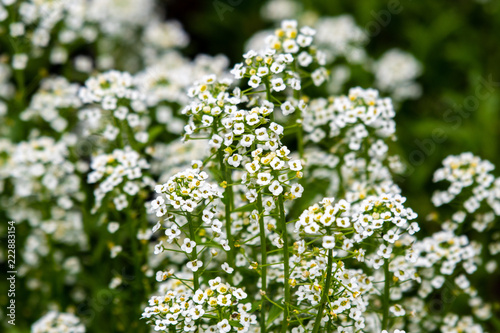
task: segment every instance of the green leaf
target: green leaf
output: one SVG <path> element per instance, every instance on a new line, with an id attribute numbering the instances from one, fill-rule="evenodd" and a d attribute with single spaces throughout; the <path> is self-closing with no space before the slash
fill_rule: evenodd
<path id="1" fill-rule="evenodd" d="M 258 208 L 255 206 L 255 203 L 250 203 L 233 210 L 233 212 L 248 212 Z"/>
<path id="2" fill-rule="evenodd" d="M 272 305 L 270 312 L 269 310 L 269 315 L 267 319 L 267 327 L 270 327 L 274 320 L 280 316 L 283 311 L 283 309 L 277 306 Z"/>
<path id="3" fill-rule="evenodd" d="M 166 131 L 164 126 L 160 126 L 160 125 L 152 128 L 149 132 L 149 138 L 148 143 L 150 143 L 154 142 L 155 138 L 162 133 Z"/>

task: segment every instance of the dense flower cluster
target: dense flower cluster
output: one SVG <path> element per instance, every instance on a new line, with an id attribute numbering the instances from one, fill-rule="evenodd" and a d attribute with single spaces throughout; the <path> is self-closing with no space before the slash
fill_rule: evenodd
<path id="1" fill-rule="evenodd" d="M 32 97 L 29 107 L 20 115 L 23 120 L 40 119 L 50 124 L 53 129 L 58 132 L 62 132 L 67 129 L 69 120 L 74 117 L 74 111 L 81 106 L 81 102 L 77 95 L 79 87 L 79 84 L 70 83 L 63 77 L 52 77 L 46 79 L 41 82 L 39 91 Z"/>
<path id="2" fill-rule="evenodd" d="M 115 140 L 119 136 L 120 140 L 124 136 L 130 133 L 135 133 L 127 139 L 134 142 L 146 143 L 149 137 L 148 133 L 145 131 L 148 121 L 147 108 L 144 95 L 139 92 L 133 81 L 133 77 L 127 72 L 110 71 L 94 77 L 89 78 L 79 92 L 79 95 L 84 104 L 91 106 L 82 110 L 79 115 L 80 119 L 85 120 L 91 130 L 102 130 L 104 138 L 111 141 Z"/>
<path id="3" fill-rule="evenodd" d="M 414 81 L 421 73 L 422 69 L 420 63 L 410 54 L 398 49 L 391 49 L 382 55 L 382 57 L 376 62 L 374 71 L 375 77 L 375 85 L 383 91 L 392 95 L 394 99 L 398 101 L 406 99 L 414 99 L 420 97 L 421 93 L 421 86 Z"/>
<path id="4" fill-rule="evenodd" d="M 60 205 L 67 209 L 72 207 L 72 203 L 69 197 L 77 194 L 80 188 L 80 179 L 75 173 L 75 165 L 69 161 L 69 153 L 68 146 L 75 139 L 68 135 L 67 141 L 56 141 L 50 137 L 42 137 L 18 144 L 12 154 L 11 163 L 16 166 L 10 169 L 11 175 L 15 180 L 15 195 L 21 197 L 27 197 L 39 192 L 43 195 L 60 197 Z"/>
<path id="5" fill-rule="evenodd" d="M 208 286 L 200 289 L 194 290 L 178 281 L 166 282 L 167 286 L 163 287 L 165 291 L 162 296 L 154 296 L 149 299 L 149 307 L 146 307 L 142 317 L 154 322 L 154 331 L 168 331 L 172 327 L 184 332 L 193 332 L 202 327 L 205 332 L 228 332 L 232 331 L 247 332 L 257 324 L 256 316 L 251 314 L 251 303 L 243 303 L 248 296 L 242 289 L 233 287 L 219 278 L 208 280 Z"/>
<path id="6" fill-rule="evenodd" d="M 152 179 L 143 176 L 143 170 L 147 170 L 150 167 L 147 161 L 138 153 L 127 146 L 125 149 L 116 149 L 110 154 L 105 154 L 99 155 L 93 158 L 90 166 L 92 171 L 88 175 L 88 183 L 92 184 L 99 182 L 99 187 L 94 191 L 95 201 L 95 209 L 99 208 L 107 193 L 115 192 L 113 200 L 116 209 L 120 211 L 127 207 L 129 200 L 127 197 L 134 197 L 141 189 L 152 184 Z"/>
<path id="7" fill-rule="evenodd" d="M 193 169 L 189 169 L 180 172 L 174 175 L 164 184 L 160 185 L 156 185 L 155 190 L 157 194 L 164 194 L 157 197 L 151 204 L 152 208 L 156 213 L 157 218 L 167 214 L 167 204 L 171 205 L 174 209 L 178 209 L 185 212 L 192 212 L 202 203 L 211 201 L 215 198 L 223 196 L 218 186 L 207 182 L 208 175 L 205 171 L 200 171 L 201 165 L 201 161 L 193 161 Z"/>

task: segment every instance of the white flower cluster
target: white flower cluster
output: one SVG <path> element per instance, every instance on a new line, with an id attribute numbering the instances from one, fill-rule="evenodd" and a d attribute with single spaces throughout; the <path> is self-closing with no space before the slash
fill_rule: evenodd
<path id="1" fill-rule="evenodd" d="M 422 268 L 422 276 L 426 278 L 422 283 L 419 290 L 419 296 L 424 297 L 428 296 L 434 289 L 440 289 L 445 281 L 445 276 L 451 276 L 457 269 L 457 267 L 460 263 L 467 273 L 471 274 L 477 269 L 476 262 L 478 250 L 473 244 L 470 244 L 468 239 L 465 235 L 457 236 L 450 231 L 440 231 L 415 243 L 413 248 L 417 256 L 416 267 Z"/>
<path id="2" fill-rule="evenodd" d="M 243 63 L 236 64 L 231 72 L 237 79 L 245 78 L 249 78 L 248 85 L 253 88 L 257 88 L 262 85 L 275 92 L 280 92 L 290 87 L 294 90 L 301 90 L 302 80 L 298 72 L 299 67 L 306 68 L 316 68 L 312 72 L 310 77 L 315 86 L 320 86 L 327 78 L 327 70 L 323 67 L 326 62 L 326 55 L 322 52 L 315 49 L 312 45 L 316 31 L 308 27 L 304 27 L 298 30 L 297 25 L 297 21 L 289 20 L 282 22 L 281 29 L 277 29 L 274 35 L 269 35 L 266 39 L 266 47 L 263 51 L 259 52 L 252 50 L 248 51 L 244 56 L 245 60 Z"/>
<path id="3" fill-rule="evenodd" d="M 338 328 L 339 332 L 352 332 L 365 329 L 366 321 L 372 310 L 368 308 L 368 304 L 375 303 L 382 291 L 377 289 L 372 283 L 372 279 L 380 280 L 384 278 L 377 270 L 387 262 L 388 271 L 393 277 L 384 276 L 388 279 L 404 282 L 411 280 L 419 281 L 415 266 L 417 257 L 413 253 L 412 245 L 416 240 L 413 234 L 419 230 L 418 224 L 410 221 L 416 218 L 416 214 L 409 208 L 402 206 L 406 199 L 399 195 L 383 194 L 378 196 L 372 196 L 360 202 L 350 203 L 342 199 L 335 203 L 333 198 L 324 198 L 321 202 L 310 207 L 302 213 L 295 225 L 295 232 L 303 239 L 296 242 L 294 248 L 298 252 L 290 259 L 299 269 L 292 275 L 293 279 L 292 285 L 298 284 L 298 302 L 307 301 L 312 306 L 319 304 L 323 296 L 323 286 L 327 283 L 331 283 L 331 291 L 326 295 L 336 295 L 327 303 L 325 315 L 333 319 L 341 318 Z M 351 270 L 347 268 L 352 259 L 366 264 L 366 268 L 374 269 L 374 276 L 370 275 L 369 270 Z M 393 301 L 401 297 L 402 292 L 411 289 L 411 284 L 394 286 Z M 401 305 L 395 304 L 391 308 L 394 316 L 402 316 L 406 312 Z M 309 248 L 314 242 L 318 242 L 316 248 Z M 301 281 L 308 281 L 303 286 Z M 329 261 L 330 268 L 326 267 Z"/>
<path id="4" fill-rule="evenodd" d="M 456 212 L 451 217 L 452 222 L 447 223 L 449 228 L 455 228 L 467 220 L 468 215 L 473 215 L 472 227 L 480 232 L 484 231 L 490 224 L 494 222 L 495 216 L 500 216 L 500 178 L 496 178 L 490 173 L 494 168 L 493 164 L 486 160 L 482 160 L 471 153 L 463 153 L 457 156 L 452 155 L 447 157 L 443 162 L 443 167 L 436 171 L 433 178 L 434 182 L 446 181 L 450 186 L 445 190 L 437 191 L 433 194 L 432 199 L 433 204 L 437 207 L 448 204 L 460 205 Z"/>
<path id="5" fill-rule="evenodd" d="M 379 98 L 379 94 L 377 90 L 371 89 L 363 89 L 359 87 L 350 89 L 348 96 L 333 97 L 329 100 L 319 99 L 311 101 L 310 105 L 304 114 L 303 128 L 309 134 L 308 139 L 314 142 L 319 142 L 325 138 L 338 137 L 342 138 L 341 143 L 346 146 L 350 150 L 359 150 L 361 145 L 364 140 L 369 140 L 373 145 L 375 137 L 384 138 L 389 137 L 395 133 L 395 124 L 394 119 L 395 113 L 390 98 Z M 386 149 L 385 145 L 380 147 L 373 147 L 372 151 L 373 158 L 383 154 L 382 150 Z M 337 150 L 341 149 L 336 147 Z"/>
<path id="6" fill-rule="evenodd" d="M 222 193 L 220 189 L 217 185 L 207 182 L 208 174 L 200 169 L 202 166 L 202 161 L 193 161 L 193 168 L 184 170 L 175 174 L 164 184 L 155 186 L 155 192 L 161 195 L 151 202 L 151 209 L 155 212 L 157 217 L 163 217 L 167 212 L 167 204 L 171 205 L 173 209 L 180 210 L 184 212 L 192 212 L 201 204 L 212 201 L 213 199 L 222 197 Z"/>
<path id="7" fill-rule="evenodd" d="M 374 63 L 375 84 L 379 89 L 389 94 L 397 101 L 408 99 L 415 99 L 421 96 L 421 86 L 414 81 L 422 73 L 422 67 L 419 62 L 415 59 L 413 55 L 398 49 L 391 49 L 382 55 L 382 57 Z"/>
<path id="8" fill-rule="evenodd" d="M 134 27 L 140 27 L 145 26 L 152 21 L 151 18 L 156 18 L 154 12 L 155 8 L 155 4 L 154 0 L 123 0 L 119 1 L 109 0 L 91 0 L 87 6 L 85 16 L 92 22 L 96 22 L 99 26 L 99 31 L 112 36 L 126 36 L 130 29 Z"/>
<path id="9" fill-rule="evenodd" d="M 324 152 L 318 149 L 309 149 L 306 155 L 308 169 L 314 178 L 324 179 L 330 183 L 328 190 L 324 195 L 336 195 L 337 191 L 345 190 L 347 200 L 354 200 L 365 197 L 369 194 L 398 193 L 399 191 L 392 181 L 392 172 L 398 173 L 404 170 L 403 165 L 397 156 L 390 156 L 387 141 L 395 139 L 395 125 L 394 118 L 395 114 L 391 100 L 387 98 L 378 98 L 378 91 L 371 89 L 352 88 L 348 96 L 332 97 L 328 99 L 321 98 L 312 100 L 304 113 L 303 128 L 307 135 L 306 140 L 328 148 L 328 152 Z M 337 154 L 344 157 L 339 158 Z"/>
<path id="10" fill-rule="evenodd" d="M 15 195 L 19 197 L 27 197 L 37 194 L 43 198 L 52 197 L 59 197 L 58 202 L 63 208 L 68 209 L 72 207 L 73 203 L 70 198 L 77 195 L 80 189 L 80 180 L 76 173 L 76 167 L 69 159 L 69 152 L 68 148 L 69 144 L 74 143 L 74 139 L 70 134 L 65 140 L 57 141 L 50 137 L 41 137 L 20 143 L 15 147 L 8 165 L 3 167 L 10 171 L 10 176 L 14 178 L 15 191 Z"/>
<path id="11" fill-rule="evenodd" d="M 225 56 L 221 56 L 211 57 L 203 55 L 198 56 L 192 61 L 183 57 L 179 52 L 171 51 L 158 57 L 153 55 L 149 60 L 150 65 L 134 76 L 134 81 L 138 88 L 146 97 L 146 104 L 150 107 L 155 107 L 162 102 L 168 105 L 175 103 L 182 105 L 189 103 L 187 92 L 194 82 L 210 74 L 222 75 L 227 67 L 228 61 Z M 163 120 L 164 116 L 160 115 L 157 109 L 157 120 L 161 123 L 167 123 L 170 119 Z M 180 135 L 180 130 L 176 132 Z"/>
<path id="12" fill-rule="evenodd" d="M 293 0 L 270 0 L 265 2 L 261 10 L 261 16 L 269 20 L 279 22 L 287 19 L 291 17 L 296 17 L 300 10 L 302 6 L 300 3 Z"/>
<path id="13" fill-rule="evenodd" d="M 54 311 L 50 311 L 32 325 L 31 329 L 31 333 L 85 333 L 86 331 L 85 327 L 80 321 L 80 319 L 71 313 L 65 313 Z"/>
<path id="14" fill-rule="evenodd" d="M 255 315 L 250 314 L 251 303 L 241 303 L 247 298 L 247 294 L 240 288 L 236 288 L 224 282 L 219 277 L 208 281 L 209 286 L 194 291 L 190 288 L 185 286 L 179 281 L 166 282 L 169 288 L 163 295 L 150 297 L 149 306 L 145 308 L 142 317 L 154 322 L 154 331 L 169 331 L 169 328 L 173 327 L 184 332 L 193 332 L 202 327 L 204 332 L 216 332 L 223 333 L 232 331 L 247 332 L 257 323 Z"/>
<path id="15" fill-rule="evenodd" d="M 324 16 L 323 13 L 309 10 L 301 11 L 303 5 L 300 1 L 288 0 L 269 0 L 263 6 L 261 10 L 263 17 L 269 20 L 278 21 L 291 17 L 297 17 L 299 22 L 308 24 L 317 31 L 315 41 L 319 49 L 325 53 L 330 73 L 328 91 L 333 94 L 337 94 L 343 90 L 347 81 L 352 80 L 358 80 L 359 67 L 373 77 L 375 82 L 375 87 L 386 93 L 390 94 L 393 99 L 398 105 L 404 100 L 418 98 L 421 94 L 421 86 L 415 81 L 422 72 L 422 66 L 413 55 L 398 49 L 392 49 L 387 51 L 378 59 L 371 58 L 364 47 L 369 43 L 370 37 L 380 22 L 376 20 L 370 22 L 363 28 L 356 24 L 354 17 L 348 14 L 344 14 L 336 16 Z M 247 48 L 260 49 L 263 44 L 268 31 L 262 31 L 255 34 L 247 44 Z M 289 16 L 285 13 L 294 13 Z"/>
<path id="16" fill-rule="evenodd" d="M 83 103 L 90 106 L 82 110 L 79 115 L 80 119 L 85 120 L 91 129 L 99 129 L 106 125 L 103 135 L 108 140 L 115 140 L 119 135 L 121 137 L 129 133 L 128 129 L 133 130 L 133 137 L 128 140 L 135 140 L 141 143 L 147 142 L 149 135 L 145 130 L 147 122 L 149 122 L 147 108 L 145 101 L 145 96 L 138 90 L 133 81 L 133 76 L 126 72 L 121 72 L 113 70 L 90 78 L 85 82 L 85 86 L 80 89 L 79 95 Z M 108 117 L 108 121 L 103 123 L 103 116 Z"/>
<path id="17" fill-rule="evenodd" d="M 369 294 L 374 291 L 373 278 L 366 275 L 360 270 L 347 269 L 342 261 L 332 264 L 332 274 L 328 300 L 325 315 L 338 323 L 336 327 L 337 332 L 353 332 L 365 328 L 366 313 L 369 305 Z M 311 258 L 297 263 L 297 267 L 292 276 L 293 281 L 299 285 L 297 291 L 294 292 L 297 297 L 297 303 L 302 306 L 307 305 L 313 307 L 317 306 L 320 302 L 323 291 L 326 285 L 325 277 L 327 270 L 327 263 L 326 258 L 322 257 Z M 309 323 L 306 331 L 311 331 L 315 321 Z M 297 332 L 306 332 L 302 330 Z"/>
<path id="18" fill-rule="evenodd" d="M 110 154 L 103 154 L 96 156 L 92 159 L 91 166 L 92 171 L 88 175 L 88 184 L 99 183 L 99 187 L 94 190 L 95 202 L 94 210 L 97 210 L 101 205 L 103 200 L 107 194 L 114 191 L 115 193 L 113 200 L 116 209 L 120 211 L 128 207 L 130 198 L 135 196 L 141 189 L 152 184 L 152 180 L 144 176 L 143 171 L 149 169 L 149 163 L 137 152 L 128 146 L 123 149 L 116 149 Z"/>
<path id="19" fill-rule="evenodd" d="M 363 46 L 368 40 L 367 32 L 356 25 L 354 18 L 350 15 L 341 15 L 334 17 L 320 17 L 314 26 L 317 31 L 317 36 L 316 38 L 318 45 L 328 50 L 328 54 L 333 57 L 344 56 L 349 62 L 360 63 L 367 59 Z M 331 32 L 335 30 L 335 34 Z"/>
<path id="20" fill-rule="evenodd" d="M 455 314 L 449 314 L 443 319 L 443 324 L 440 328 L 441 332 L 446 333 L 462 332 L 465 333 L 482 333 L 484 332 L 480 324 L 475 323 L 473 317 L 469 316 L 465 316 L 461 317 Z"/>
<path id="21" fill-rule="evenodd" d="M 349 216 L 351 205 L 343 199 L 334 204 L 334 198 L 324 198 L 320 203 L 309 207 L 300 215 L 298 220 L 295 224 L 295 228 L 294 232 L 298 233 L 302 233 L 308 236 L 323 235 L 327 233 L 327 230 L 341 228 L 347 228 L 351 227 L 351 222 Z M 325 235 L 323 238 L 323 247 L 327 249 L 331 249 L 335 247 L 335 237 L 330 235 Z"/>
<path id="22" fill-rule="evenodd" d="M 189 42 L 189 37 L 182 27 L 180 23 L 176 21 L 168 21 L 164 22 L 160 21 L 152 21 L 146 26 L 142 37 L 146 45 L 149 47 L 159 50 L 171 49 L 177 47 L 185 47 Z"/>
<path id="23" fill-rule="evenodd" d="M 36 94 L 32 98 L 29 107 L 21 113 L 21 119 L 28 120 L 39 118 L 48 123 L 56 132 L 62 132 L 68 128 L 68 121 L 75 117 L 75 110 L 81 106 L 81 102 L 78 96 L 79 84 L 70 83 L 65 77 L 58 76 L 45 79 L 41 82 L 40 87 Z"/>

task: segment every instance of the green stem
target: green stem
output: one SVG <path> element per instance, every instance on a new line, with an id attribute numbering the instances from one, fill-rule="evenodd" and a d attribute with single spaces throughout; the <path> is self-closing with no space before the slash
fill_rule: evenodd
<path id="1" fill-rule="evenodd" d="M 230 267 L 235 267 L 234 241 L 231 229 L 231 214 L 233 203 L 233 191 L 232 186 L 226 186 L 224 194 L 225 214 L 225 220 L 227 237 L 230 249 L 228 253 L 228 263 Z M 231 169 L 225 166 L 223 152 L 219 150 L 219 161 L 221 170 L 223 174 L 223 179 L 228 183 L 232 183 L 232 174 Z"/>
<path id="2" fill-rule="evenodd" d="M 384 292 L 382 301 L 383 305 L 383 309 L 382 330 L 388 330 L 389 318 L 389 306 L 390 300 L 389 296 L 390 292 L 390 285 L 391 281 L 390 279 L 389 264 L 390 258 L 386 258 L 383 265 L 384 271 Z M 387 222 L 384 227 L 384 233 L 388 232 L 389 227 Z M 388 245 L 386 241 L 386 245 Z"/>
<path id="3" fill-rule="evenodd" d="M 132 252 L 131 260 L 133 264 L 135 277 L 134 276 L 132 291 L 133 295 L 132 296 L 135 300 L 136 304 L 141 304 L 140 295 L 144 295 L 144 286 L 142 282 L 144 275 L 142 274 L 141 265 L 142 257 L 139 252 L 139 246 L 137 237 L 138 227 L 138 222 L 137 216 L 133 216 L 132 211 L 133 213 L 132 206 L 134 202 L 133 200 L 129 205 L 126 210 L 126 218 L 129 225 L 130 237 L 130 241 Z M 139 310 L 134 306 L 132 312 L 134 317 L 140 315 L 140 312 L 135 312 Z M 133 324 L 135 325 L 135 330 L 139 332 L 143 331 L 144 326 L 137 327 L 137 324 Z"/>
<path id="4" fill-rule="evenodd" d="M 187 216 L 190 238 L 192 241 L 196 242 L 196 228 L 193 220 L 191 214 L 188 213 Z M 194 289 L 195 291 L 199 289 L 199 270 L 195 271 L 197 272 L 193 272 L 193 283 Z M 193 249 L 192 254 L 192 260 L 196 260 L 198 255 L 197 254 L 196 245 Z"/>
<path id="5" fill-rule="evenodd" d="M 267 294 L 267 247 L 266 243 L 267 239 L 265 231 L 264 218 L 264 212 L 262 202 L 262 195 L 259 191 L 257 198 L 257 203 L 259 214 L 260 242 L 261 240 L 261 259 L 262 263 L 261 268 L 262 291 Z M 261 316 L 260 320 L 261 332 L 266 333 L 266 322 L 265 297 L 262 297 L 261 310 Z"/>
<path id="6" fill-rule="evenodd" d="M 319 308 L 316 317 L 314 327 L 312 333 L 318 333 L 320 328 L 324 310 L 327 302 L 331 282 L 332 268 L 333 260 L 332 249 L 328 249 L 328 257 L 326 281 L 325 285 L 323 287 L 321 299 Z"/>
<path id="7" fill-rule="evenodd" d="M 388 330 L 389 312 L 389 301 L 390 303 L 389 296 L 390 292 L 389 265 L 389 259 L 385 259 L 384 264 L 384 273 L 385 279 L 384 284 L 383 305 L 383 312 L 382 329 L 384 330 Z"/>
<path id="8" fill-rule="evenodd" d="M 282 332 L 284 333 L 287 331 L 289 316 L 289 312 L 288 308 L 291 303 L 290 289 L 289 280 L 290 273 L 289 264 L 289 256 L 288 239 L 285 214 L 283 194 L 280 194 L 278 198 L 278 203 L 280 215 L 280 227 L 282 231 L 283 248 L 284 258 L 284 289 L 285 294 L 284 303 L 284 321 L 282 325 Z"/>
<path id="9" fill-rule="evenodd" d="M 265 81 L 266 93 L 266 98 L 270 103 L 271 101 L 271 94 L 269 78 L 268 77 Z M 271 112 L 269 116 L 270 117 L 270 121 L 274 121 L 274 112 Z"/>

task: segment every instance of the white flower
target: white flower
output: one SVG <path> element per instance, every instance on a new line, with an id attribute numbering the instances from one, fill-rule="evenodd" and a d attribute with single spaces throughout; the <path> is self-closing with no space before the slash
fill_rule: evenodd
<path id="1" fill-rule="evenodd" d="M 283 126 L 280 125 L 274 122 L 272 122 L 269 127 L 272 131 L 278 135 L 284 134 L 283 133 Z"/>
<path id="2" fill-rule="evenodd" d="M 113 199 L 113 203 L 114 203 L 117 210 L 120 211 L 127 207 L 128 206 L 128 202 L 127 197 L 123 194 L 121 194 Z"/>
<path id="3" fill-rule="evenodd" d="M 242 158 L 242 156 L 238 154 L 235 154 L 228 158 L 228 164 L 234 167 L 238 167 L 240 165 Z"/>
<path id="4" fill-rule="evenodd" d="M 283 191 L 283 187 L 280 185 L 279 181 L 276 180 L 272 182 L 272 183 L 269 187 L 269 191 L 275 196 L 276 196 L 280 195 Z"/>
<path id="5" fill-rule="evenodd" d="M 231 274 L 233 273 L 234 269 L 235 268 L 230 267 L 228 263 L 226 262 L 224 262 L 221 266 L 221 267 L 226 273 Z"/>
<path id="6" fill-rule="evenodd" d="M 283 42 L 283 48 L 286 52 L 291 53 L 295 53 L 299 51 L 299 47 L 295 40 L 291 39 L 288 39 Z"/>
<path id="7" fill-rule="evenodd" d="M 284 167 L 285 163 L 280 158 L 276 157 L 271 161 L 270 166 L 275 170 L 280 170 Z"/>
<path id="8" fill-rule="evenodd" d="M 163 242 L 164 241 L 160 241 L 160 243 L 156 244 L 154 248 L 154 254 L 156 255 L 162 253 L 164 251 Z"/>
<path id="9" fill-rule="evenodd" d="M 247 295 L 241 288 L 237 288 L 239 289 L 234 290 L 232 294 L 239 300 L 245 299 L 247 296 Z"/>
<path id="10" fill-rule="evenodd" d="M 151 208 L 154 210 L 158 209 L 158 208 L 164 204 L 164 198 L 160 196 L 159 195 L 156 199 L 151 202 Z"/>
<path id="11" fill-rule="evenodd" d="M 383 236 L 384 240 L 388 241 L 389 243 L 393 243 L 399 239 L 399 235 L 393 229 L 389 229 L 386 234 Z"/>
<path id="12" fill-rule="evenodd" d="M 194 272 L 198 271 L 199 268 L 203 266 L 203 262 L 197 259 L 190 261 L 186 264 L 186 267 Z"/>
<path id="13" fill-rule="evenodd" d="M 260 67 L 259 67 L 257 71 L 257 75 L 261 77 L 266 76 L 269 72 L 269 68 L 266 66 L 262 66 Z"/>
<path id="14" fill-rule="evenodd" d="M 261 81 L 261 79 L 260 77 L 256 75 L 252 75 L 249 80 L 248 83 L 248 85 L 254 88 L 256 88 L 260 85 Z"/>
<path id="15" fill-rule="evenodd" d="M 225 251 L 230 251 L 230 248 L 228 240 L 224 239 L 220 241 L 220 244 Z"/>
<path id="16" fill-rule="evenodd" d="M 271 66 L 271 70 L 273 73 L 278 74 L 282 72 L 285 68 L 285 64 L 276 62 L 274 62 Z"/>
<path id="17" fill-rule="evenodd" d="M 322 246 L 326 249 L 333 249 L 335 246 L 335 237 L 333 236 L 324 236 Z"/>
<path id="18" fill-rule="evenodd" d="M 196 247 L 196 242 L 192 241 L 188 238 L 185 238 L 184 241 L 183 245 L 181 246 L 181 250 L 189 254 L 192 253 L 193 249 L 197 248 Z"/>
<path id="19" fill-rule="evenodd" d="M 110 250 L 111 254 L 111 258 L 115 258 L 118 254 L 122 252 L 122 246 L 118 245 L 113 246 Z"/>
<path id="20" fill-rule="evenodd" d="M 156 274 L 156 281 L 161 282 L 167 279 L 168 275 L 168 273 L 163 271 L 158 271 Z"/>
<path id="21" fill-rule="evenodd" d="M 304 190 L 303 186 L 299 184 L 293 184 L 290 191 L 293 196 L 294 194 L 294 197 L 299 198 L 301 197 Z"/>
<path id="22" fill-rule="evenodd" d="M 272 90 L 277 91 L 277 92 L 282 91 L 285 89 L 286 89 L 286 85 L 284 83 L 282 78 L 271 79 L 271 86 Z"/>
<path id="23" fill-rule="evenodd" d="M 302 170 L 302 165 L 300 160 L 293 160 L 288 162 L 290 169 L 294 171 L 298 171 Z"/>
<path id="24" fill-rule="evenodd" d="M 245 164 L 245 168 L 250 174 L 254 174 L 256 172 L 260 169 L 260 165 L 259 161 L 254 160 L 252 163 L 249 163 Z"/>
<path id="25" fill-rule="evenodd" d="M 242 139 L 240 140 L 240 144 L 244 147 L 250 147 L 252 144 L 255 138 L 255 136 L 251 134 L 245 134 L 247 135 L 243 135 Z"/>
<path id="26" fill-rule="evenodd" d="M 217 326 L 219 330 L 220 333 L 226 333 L 230 331 L 231 329 L 232 328 L 227 319 L 225 319 L 223 320 L 217 324 Z"/>
<path id="27" fill-rule="evenodd" d="M 266 172 L 261 172 L 263 173 L 258 173 L 257 178 L 257 184 L 263 186 L 268 185 L 271 181 L 273 178 L 273 177 L 270 173 Z"/>
<path id="28" fill-rule="evenodd" d="M 282 113 L 286 116 L 291 114 L 295 112 L 295 108 L 291 103 L 290 101 L 285 101 L 281 106 Z"/>
<path id="29" fill-rule="evenodd" d="M 406 312 L 405 312 L 404 308 L 400 305 L 399 304 L 395 304 L 389 308 L 390 312 L 391 312 L 397 317 L 404 316 Z"/>
<path id="30" fill-rule="evenodd" d="M 214 134 L 209 142 L 209 146 L 217 148 L 217 149 L 220 148 L 223 141 L 222 137 L 216 134 Z"/>
<path id="31" fill-rule="evenodd" d="M 24 70 L 26 67 L 28 61 L 28 57 L 27 55 L 23 53 L 24 54 L 15 54 L 12 59 L 12 68 L 15 70 Z"/>
<path id="32" fill-rule="evenodd" d="M 119 229 L 119 223 L 117 222 L 111 222 L 108 224 L 108 228 L 107 228 L 109 232 L 113 234 L 114 233 Z"/>

